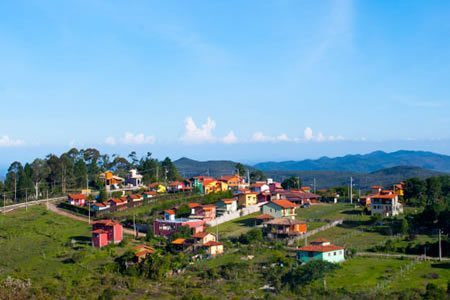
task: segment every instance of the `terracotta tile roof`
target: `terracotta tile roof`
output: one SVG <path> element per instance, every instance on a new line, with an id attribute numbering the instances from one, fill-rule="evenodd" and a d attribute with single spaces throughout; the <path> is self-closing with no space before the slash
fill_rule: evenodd
<path id="1" fill-rule="evenodd" d="M 108 232 L 102 229 L 95 229 L 97 230 L 93 230 L 92 233 L 97 234 L 107 234 Z"/>
<path id="2" fill-rule="evenodd" d="M 297 220 L 294 220 L 286 218 L 277 218 L 267 222 L 266 224 L 275 225 L 289 225 L 302 224 L 306 224 L 305 222 Z"/>
<path id="3" fill-rule="evenodd" d="M 232 203 L 237 201 L 237 199 L 223 199 L 222 201 L 226 204 L 232 204 Z"/>
<path id="4" fill-rule="evenodd" d="M 201 204 L 193 202 L 189 202 L 191 203 L 188 203 L 189 208 L 195 208 L 201 206 Z"/>
<path id="5" fill-rule="evenodd" d="M 153 195 L 151 196 L 157 195 L 157 192 L 153 192 L 152 191 L 148 192 L 144 192 L 145 195 Z"/>
<path id="6" fill-rule="evenodd" d="M 152 254 L 155 252 L 152 250 L 144 249 L 140 251 L 135 254 L 136 257 L 144 257 L 148 254 Z"/>
<path id="7" fill-rule="evenodd" d="M 311 243 L 329 243 L 332 241 L 323 238 L 319 238 L 317 239 L 316 239 L 310 242 Z"/>
<path id="8" fill-rule="evenodd" d="M 178 238 L 171 242 L 171 244 L 177 245 L 181 245 L 185 243 L 186 239 L 182 238 Z"/>
<path id="9" fill-rule="evenodd" d="M 216 246 L 223 245 L 223 243 L 214 241 L 208 241 L 210 242 L 206 242 L 206 243 L 202 245 L 207 247 Z"/>
<path id="10" fill-rule="evenodd" d="M 398 194 L 374 194 L 376 195 L 372 195 L 369 197 L 376 199 L 392 199 L 398 196 Z"/>
<path id="11" fill-rule="evenodd" d="M 216 206 L 212 204 L 207 204 L 209 205 L 204 205 L 202 206 L 203 210 L 212 210 L 216 209 Z"/>
<path id="12" fill-rule="evenodd" d="M 105 202 L 101 203 L 94 203 L 93 206 L 101 207 L 105 207 L 109 206 L 109 203 Z"/>
<path id="13" fill-rule="evenodd" d="M 108 220 L 101 220 L 95 221 L 91 224 L 101 224 L 107 226 L 111 226 L 115 225 L 120 224 L 119 222 L 112 220 L 106 219 Z"/>
<path id="14" fill-rule="evenodd" d="M 79 200 L 86 199 L 86 196 L 83 194 L 68 194 L 68 198 L 75 200 Z"/>
<path id="15" fill-rule="evenodd" d="M 275 219 L 274 218 L 272 215 L 268 214 L 262 214 L 257 216 L 254 218 L 261 220 Z"/>
<path id="16" fill-rule="evenodd" d="M 200 232 L 196 233 L 192 236 L 195 238 L 203 238 L 210 234 L 211 233 L 205 232 Z"/>
<path id="17" fill-rule="evenodd" d="M 139 195 L 133 194 L 135 195 L 130 195 L 129 198 L 134 199 L 142 199 L 142 197 L 143 196 Z"/>
<path id="18" fill-rule="evenodd" d="M 306 245 L 308 246 L 304 246 L 298 249 L 299 251 L 314 252 L 327 252 L 340 250 L 344 250 L 344 248 L 339 246 L 333 245 L 324 245 L 326 246 L 318 245 Z"/>
<path id="19" fill-rule="evenodd" d="M 164 210 L 164 212 L 171 215 L 175 215 L 175 211 L 170 209 L 168 210 Z"/>
<path id="20" fill-rule="evenodd" d="M 295 204 L 288 200 L 283 199 L 281 200 L 274 200 L 271 202 L 285 209 L 289 208 L 293 208 L 298 207 Z"/>
<path id="21" fill-rule="evenodd" d="M 121 205 L 126 203 L 127 201 L 128 200 L 124 200 L 121 198 L 112 198 L 107 201 L 109 202 L 113 202 L 118 205 Z"/>

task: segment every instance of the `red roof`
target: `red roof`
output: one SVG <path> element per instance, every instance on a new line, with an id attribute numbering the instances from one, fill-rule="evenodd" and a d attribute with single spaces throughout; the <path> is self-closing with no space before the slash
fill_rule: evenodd
<path id="1" fill-rule="evenodd" d="M 152 191 L 148 192 L 144 192 L 145 195 L 153 195 L 151 196 L 157 195 L 157 192 L 153 192 Z"/>
<path id="2" fill-rule="evenodd" d="M 268 214 L 262 214 L 255 217 L 257 219 L 264 220 L 269 219 L 273 219 L 274 217 L 272 215 Z"/>
<path id="3" fill-rule="evenodd" d="M 202 206 L 203 210 L 212 210 L 216 208 L 216 206 L 212 204 L 208 204 L 210 205 L 204 205 Z"/>
<path id="4" fill-rule="evenodd" d="M 310 242 L 313 243 L 329 243 L 332 241 L 325 239 L 321 238 L 317 238 L 319 239 L 316 239 Z"/>
<path id="5" fill-rule="evenodd" d="M 81 200 L 86 199 L 86 196 L 83 194 L 70 194 L 69 193 L 68 198 L 75 200 Z"/>
<path id="6" fill-rule="evenodd" d="M 108 220 L 101 220 L 95 221 L 91 224 L 100 224 L 108 226 L 112 226 L 117 224 L 121 224 L 119 222 L 112 220 L 106 219 Z"/>
<path id="7" fill-rule="evenodd" d="M 136 257 L 143 257 L 147 255 L 148 254 L 153 254 L 154 252 L 153 250 L 145 249 L 144 249 L 140 251 L 135 254 Z"/>
<path id="8" fill-rule="evenodd" d="M 110 201 L 115 203 L 116 204 L 120 204 L 118 205 L 125 204 L 127 201 L 125 197 L 125 200 L 122 198 L 112 198 L 107 201 L 110 202 Z"/>
<path id="9" fill-rule="evenodd" d="M 171 215 L 175 215 L 175 211 L 173 210 L 169 210 L 171 209 L 167 210 L 164 210 L 164 212 Z"/>
<path id="10" fill-rule="evenodd" d="M 208 241 L 210 242 L 206 242 L 206 243 L 202 245 L 207 247 L 216 246 L 222 245 L 224 244 L 219 242 L 213 241 Z"/>
<path id="11" fill-rule="evenodd" d="M 142 197 L 143 196 L 139 195 L 133 194 L 135 195 L 130 195 L 129 198 L 134 199 L 141 199 Z"/>
<path id="12" fill-rule="evenodd" d="M 369 196 L 372 198 L 379 199 L 392 199 L 398 196 L 397 194 L 375 194 L 377 195 L 373 195 Z"/>
<path id="13" fill-rule="evenodd" d="M 237 199 L 231 198 L 229 199 L 222 199 L 222 201 L 226 204 L 232 204 L 232 203 L 237 201 Z"/>
<path id="14" fill-rule="evenodd" d="M 194 208 L 200 206 L 201 206 L 201 204 L 192 202 L 190 202 L 189 204 L 188 202 L 188 206 L 191 208 Z"/>
<path id="15" fill-rule="evenodd" d="M 324 245 L 326 246 L 318 245 L 308 245 L 300 248 L 298 250 L 302 251 L 311 252 L 328 252 L 332 251 L 343 250 L 344 248 L 339 246 L 333 245 Z"/>
<path id="16" fill-rule="evenodd" d="M 205 232 L 197 232 L 199 233 L 195 233 L 193 236 L 193 238 L 203 238 L 207 236 L 207 235 L 211 233 Z"/>
<path id="17" fill-rule="evenodd" d="M 277 205 L 285 209 L 289 208 L 293 208 L 297 207 L 296 205 L 288 200 L 283 199 L 281 200 L 273 200 L 272 202 Z"/>
<path id="18" fill-rule="evenodd" d="M 108 232 L 102 229 L 95 229 L 97 230 L 93 230 L 92 233 L 95 234 L 107 234 Z"/>

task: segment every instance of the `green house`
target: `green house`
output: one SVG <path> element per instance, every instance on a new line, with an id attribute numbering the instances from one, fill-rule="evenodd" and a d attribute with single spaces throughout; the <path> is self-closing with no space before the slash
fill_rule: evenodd
<path id="1" fill-rule="evenodd" d="M 297 259 L 301 262 L 306 263 L 310 261 L 317 260 L 327 261 L 333 263 L 337 263 L 345 261 L 344 251 L 346 250 L 342 247 L 331 244 L 330 241 L 323 239 L 319 239 L 313 241 L 308 245 L 302 247 L 297 250 Z"/>

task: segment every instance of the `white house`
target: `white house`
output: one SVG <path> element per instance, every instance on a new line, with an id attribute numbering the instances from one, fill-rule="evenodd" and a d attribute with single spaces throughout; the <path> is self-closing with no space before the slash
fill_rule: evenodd
<path id="1" fill-rule="evenodd" d="M 384 217 L 388 217 L 395 216 L 403 212 L 403 208 L 402 204 L 398 200 L 398 194 L 392 193 L 387 194 L 378 194 L 370 196 L 371 201 L 370 206 L 372 215 L 381 215 Z"/>
<path id="2" fill-rule="evenodd" d="M 125 184 L 128 186 L 138 187 L 142 185 L 142 183 L 143 175 L 138 174 L 137 170 L 135 169 L 131 169 L 125 179 Z"/>
<path id="3" fill-rule="evenodd" d="M 218 215 L 221 215 L 232 212 L 237 211 L 238 207 L 238 200 L 234 198 L 229 198 L 231 199 L 223 199 L 216 203 L 216 211 Z"/>

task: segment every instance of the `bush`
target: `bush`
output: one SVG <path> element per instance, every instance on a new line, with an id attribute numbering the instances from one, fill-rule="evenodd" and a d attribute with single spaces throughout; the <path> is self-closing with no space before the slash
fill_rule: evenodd
<path id="1" fill-rule="evenodd" d="M 283 278 L 283 283 L 289 287 L 294 292 L 307 285 L 315 280 L 324 278 L 328 274 L 335 271 L 337 269 L 341 266 L 328 262 L 324 261 L 312 261 L 300 266 L 293 267 Z"/>
<path id="2" fill-rule="evenodd" d="M 262 230 L 258 228 L 254 228 L 252 229 L 246 233 L 241 235 L 239 238 L 239 242 L 243 244 L 251 244 L 255 242 L 261 242 L 263 241 L 263 237 Z"/>

